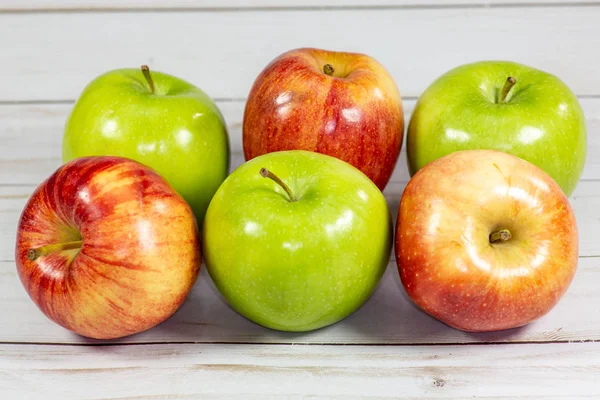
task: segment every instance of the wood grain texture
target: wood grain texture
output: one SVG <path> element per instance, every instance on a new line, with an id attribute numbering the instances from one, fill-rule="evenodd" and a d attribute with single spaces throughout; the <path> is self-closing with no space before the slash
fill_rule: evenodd
<path id="1" fill-rule="evenodd" d="M 319 346 L 167 345 L 88 347 L 80 346 L 0 346 L 0 390 L 7 399 L 22 398 L 24 387 L 31 399 L 67 398 L 88 399 L 214 399 L 233 398 L 256 399 L 283 398 L 315 398 L 348 399 L 366 398 L 431 399 L 450 398 L 539 399 L 564 399 L 599 398 L 600 343 L 534 345 L 381 347 L 377 346 Z"/>
<path id="2" fill-rule="evenodd" d="M 578 224 L 579 234 L 579 255 L 587 257 L 600 256 L 600 244 L 596 238 L 597 232 L 600 232 L 600 211 L 598 207 L 600 200 L 600 180 L 581 181 L 570 198 L 570 202 L 574 210 Z M 0 260 L 13 261 L 13 257 L 15 232 L 20 215 L 30 195 L 37 185 L 14 186 L 12 181 L 8 186 L 0 186 Z M 395 223 L 398 207 L 403 190 L 409 178 L 406 169 L 406 153 L 402 152 L 391 180 L 384 192 L 386 198 Z M 52 173 L 55 169 L 49 165 L 55 162 L 57 168 L 61 159 L 49 160 L 47 166 L 42 160 L 36 159 L 27 161 L 29 167 L 33 170 L 49 167 L 47 173 L 40 177 L 40 182 Z M 232 160 L 232 170 L 244 161 L 243 154 L 234 154 Z"/>
<path id="3" fill-rule="evenodd" d="M 334 325 L 308 333 L 288 333 L 273 331 L 259 326 L 242 317 L 232 310 L 214 287 L 204 267 L 198 281 L 187 300 L 178 312 L 166 322 L 144 333 L 106 343 L 120 344 L 129 343 L 266 343 L 393 344 L 479 343 L 574 341 L 600 340 L 600 294 L 596 287 L 600 276 L 600 258 L 580 258 L 578 270 L 569 290 L 558 305 L 548 314 L 539 320 L 522 328 L 483 334 L 475 334 L 458 331 L 444 325 L 420 311 L 408 299 L 401 285 L 395 263 L 391 262 L 374 294 L 364 306 L 348 318 Z M 37 309 L 25 292 L 18 278 L 13 262 L 0 262 L 0 312 L 5 322 L 0 325 L 0 342 L 69 343 L 99 343 L 78 336 L 51 322 Z"/>
<path id="4" fill-rule="evenodd" d="M 438 76 L 449 69 L 467 62 L 489 59 L 513 60 L 546 70 L 562 78 L 578 95 L 600 94 L 600 76 L 596 70 L 596 54 L 592 50 L 600 47 L 600 4 L 584 7 L 431 8 L 379 9 L 278 10 L 134 12 L 102 12 L 71 14 L 57 13 L 0 13 L 0 58 L 4 84 L 0 96 L 0 101 L 71 100 L 77 97 L 87 83 L 99 74 L 111 69 L 149 64 L 153 68 L 184 78 L 194 83 L 216 98 L 245 98 L 257 74 L 276 56 L 289 49 L 308 46 L 366 53 L 377 59 L 389 70 L 404 96 L 417 96 Z"/>
<path id="5" fill-rule="evenodd" d="M 66 119 L 72 108 L 72 103 L 64 104 L 26 104 L 0 105 L 0 137 L 2 141 L 0 148 L 0 185 L 26 185 L 35 186 L 48 176 L 60 165 L 62 136 Z M 600 180 L 600 97 L 598 98 L 585 98 L 579 99 L 585 113 L 588 136 L 588 151 L 586 164 L 582 177 L 583 181 Z M 245 102 L 241 101 L 217 101 L 218 106 L 224 115 L 228 128 L 233 156 L 233 167 L 244 160 L 239 158 L 242 151 L 242 124 Z M 409 178 L 405 157 L 406 143 L 404 142 L 400 161 L 397 165 L 392 180 L 394 182 L 407 182 Z M 413 98 L 404 101 L 405 120 L 407 125 L 416 102 Z"/>
<path id="6" fill-rule="evenodd" d="M 242 8 L 263 9 L 271 9 L 324 8 L 337 7 L 348 8 L 353 7 L 370 8 L 393 7 L 397 8 L 410 7 L 493 7 L 512 6 L 559 5 L 573 5 L 573 3 L 566 0 L 376 0 L 372 1 L 366 0 L 266 0 L 172 0 L 167 2 L 158 0 L 105 0 L 88 0 L 84 1 L 74 0 L 29 0 L 25 2 L 18 0 L 4 0 L 0 5 L 0 11 L 47 11 L 76 10 L 80 11 L 93 10 L 144 10 L 211 9 L 238 9 Z M 595 0 L 577 0 L 576 5 L 595 3 Z"/>
<path id="7" fill-rule="evenodd" d="M 576 340 L 600 339 L 600 298 L 595 285 L 600 258 L 581 258 L 579 271 L 571 288 L 558 306 L 546 317 L 523 329 L 487 335 L 470 335 L 450 329 L 418 311 L 404 296 L 393 261 L 374 297 L 359 312 L 340 324 L 305 335 L 282 334 L 261 328 L 240 317 L 224 303 L 204 271 L 185 306 L 168 322 L 148 332 L 127 339 L 120 342 L 152 342 L 175 341 L 282 343 L 306 342 L 317 343 L 432 343 Z M 9 323 L 0 325 L 0 341 L 33 342 L 82 342 L 80 338 L 51 323 L 38 311 L 22 289 L 14 268 L 14 249 L 15 231 L 20 213 L 35 186 L 49 175 L 60 163 L 60 145 L 64 120 L 71 107 L 70 104 L 22 104 L 0 106 L 0 133 L 4 146 L 0 147 L 0 229 L 0 265 L 0 315 L 5 315 Z M 588 121 L 589 139 L 589 154 L 583 181 L 579 185 L 571 199 L 578 221 L 581 239 L 580 254 L 584 257 L 600 256 L 600 246 L 595 238 L 600 228 L 600 212 L 597 206 L 600 199 L 600 136 L 596 134 L 600 128 L 600 99 L 581 99 Z M 395 219 L 402 191 L 409 178 L 406 167 L 406 155 L 403 151 L 389 186 L 385 192 L 392 214 Z M 219 102 L 229 124 L 233 151 L 241 151 L 241 122 L 244 102 Z M 232 168 L 243 162 L 242 154 L 234 153 Z M 408 117 L 414 105 L 414 101 L 408 101 L 406 109 Z"/>
<path id="8" fill-rule="evenodd" d="M 441 399 L 600 399 L 600 341 L 600 324 L 600 246 L 595 239 L 600 229 L 600 77 L 597 73 L 597 51 L 600 44 L 600 3 L 593 0 L 300 0 L 175 0 L 171 1 L 145 0 L 1 0 L 0 5 L 0 60 L 3 82 L 0 98 L 0 316 L 0 398 L 10 399 L 173 399 L 366 398 Z M 35 186 L 59 166 L 63 126 L 73 101 L 92 78 L 109 69 L 143 64 L 185 78 L 216 97 L 230 128 L 234 167 L 241 163 L 241 123 L 245 98 L 255 77 L 274 56 L 300 45 L 363 52 L 377 58 L 392 73 L 405 99 L 407 122 L 418 95 L 441 73 L 465 62 L 487 59 L 511 59 L 558 74 L 581 98 L 588 124 L 588 158 L 581 182 L 571 199 L 578 220 L 581 242 L 579 268 L 572 285 L 560 303 L 547 316 L 523 328 L 486 334 L 469 334 L 451 329 L 419 311 L 405 296 L 393 260 L 372 298 L 357 312 L 338 324 L 307 334 L 281 333 L 262 328 L 236 314 L 221 297 L 204 270 L 185 304 L 170 320 L 147 332 L 104 345 L 72 334 L 44 317 L 27 296 L 16 273 L 14 258 L 15 229 L 21 210 Z M 385 194 L 394 218 L 405 183 L 409 180 L 404 151 Z"/>
<path id="9" fill-rule="evenodd" d="M 19 215 L 29 195 L 37 185 L 49 176 L 60 164 L 62 134 L 65 120 L 71 109 L 71 104 L 21 104 L 0 106 L 0 136 L 3 140 L 3 144 L 0 148 L 0 186 L 14 185 L 0 189 L 0 206 L 0 260 L 13 260 L 12 254 L 14 234 Z M 586 256 L 600 255 L 600 245 L 595 239 L 595 232 L 600 231 L 600 217 L 596 205 L 600 199 L 600 99 L 580 99 L 584 109 L 588 131 L 588 156 L 582 179 L 571 199 L 578 220 L 580 232 L 580 254 Z M 218 102 L 228 124 L 232 150 L 232 170 L 243 162 L 241 138 L 241 130 L 244 107 L 244 101 Z M 390 182 L 385 192 L 394 218 L 403 188 L 410 178 L 406 165 L 406 155 L 404 147 Z M 415 100 L 405 101 L 405 118 L 407 122 L 414 107 Z M 10 197 L 4 199 L 3 193 Z"/>

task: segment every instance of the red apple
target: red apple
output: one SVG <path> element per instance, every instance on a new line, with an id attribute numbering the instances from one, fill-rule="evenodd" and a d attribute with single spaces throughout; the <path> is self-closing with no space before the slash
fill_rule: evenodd
<path id="1" fill-rule="evenodd" d="M 404 125 L 402 104 L 399 92 L 391 76 L 377 61 L 365 55 L 305 48 L 290 51 L 279 56 L 268 65 L 257 78 L 250 92 L 245 111 L 243 125 L 243 144 L 246 161 L 269 152 L 288 150 L 306 150 L 325 154 L 344 160 L 362 171 L 383 191 L 394 169 L 402 144 Z"/>
<path id="2" fill-rule="evenodd" d="M 77 159 L 61 167 L 35 190 L 22 213 L 18 228 L 16 244 L 16 264 L 21 281 L 29 295 L 43 313 L 58 324 L 83 336 L 101 339 L 117 338 L 147 330 L 168 318 L 181 306 L 197 277 L 200 266 L 199 238 L 195 219 L 189 206 L 169 185 L 164 179 L 151 169 L 132 160 L 116 157 L 89 157 Z"/>
<path id="3" fill-rule="evenodd" d="M 578 234 L 574 215 L 566 197 L 557 183 L 538 167 L 514 156 L 493 150 L 468 150 L 453 153 L 430 163 L 418 172 L 408 184 L 402 196 L 396 228 L 396 258 L 402 282 L 408 295 L 421 309 L 450 326 L 467 331 L 491 331 L 518 327 L 531 322 L 545 314 L 556 304 L 567 289 L 575 273 L 578 259 Z"/>

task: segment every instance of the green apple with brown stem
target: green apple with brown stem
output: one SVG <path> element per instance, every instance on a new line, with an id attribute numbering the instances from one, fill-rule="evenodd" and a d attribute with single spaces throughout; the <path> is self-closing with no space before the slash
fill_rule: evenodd
<path id="1" fill-rule="evenodd" d="M 364 174 L 349 164 L 333 157 L 306 151 L 294 150 L 269 153 L 252 159 L 233 172 L 218 190 L 207 211 L 203 232 L 203 252 L 208 271 L 217 288 L 237 311 L 254 322 L 273 329 L 288 331 L 307 331 L 323 327 L 339 321 L 358 309 L 370 296 L 388 265 L 392 242 L 392 222 L 385 198 L 373 182 Z"/>
<path id="2" fill-rule="evenodd" d="M 553 178 L 568 196 L 572 193 L 582 173 L 586 157 L 586 131 L 584 114 L 576 96 L 560 79 L 546 72 L 513 62 L 493 61 L 484 61 L 461 66 L 446 73 L 435 81 L 421 96 L 410 120 L 407 137 L 407 154 L 411 176 L 432 161 L 459 150 L 480 149 L 492 149 L 507 152 L 526 160 L 541 168 Z"/>
<path id="3" fill-rule="evenodd" d="M 63 161 L 66 162 L 77 157 L 99 155 L 110 155 L 126 157 L 150 166 L 165 178 L 182 197 L 190 204 L 200 225 L 210 200 L 227 175 L 229 168 L 229 140 L 223 116 L 213 101 L 200 89 L 183 80 L 161 72 L 150 72 L 146 65 L 140 69 L 121 69 L 108 72 L 96 78 L 86 87 L 74 106 L 66 124 L 63 143 Z"/>

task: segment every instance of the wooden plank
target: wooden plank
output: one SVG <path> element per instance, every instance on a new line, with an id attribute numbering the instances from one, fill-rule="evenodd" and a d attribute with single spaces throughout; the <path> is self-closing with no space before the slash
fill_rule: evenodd
<path id="1" fill-rule="evenodd" d="M 600 180 L 580 182 L 570 199 L 578 222 L 580 250 L 580 256 L 600 256 L 600 244 L 597 239 L 597 232 L 600 232 L 600 210 L 597 206 L 600 202 Z M 21 212 L 35 187 L 31 186 L 0 186 L 0 260 L 13 261 L 13 257 L 15 232 Z M 384 191 L 389 207 L 395 221 L 401 196 L 408 179 L 405 167 L 405 153 L 402 154 L 391 181 Z M 232 167 L 238 166 L 243 161 L 243 156 L 237 153 L 234 157 Z"/>
<path id="2" fill-rule="evenodd" d="M 458 331 L 446 326 L 418 310 L 408 299 L 401 285 L 395 263 L 392 261 L 374 294 L 362 308 L 346 319 L 334 325 L 312 332 L 300 334 L 278 332 L 263 328 L 245 319 L 231 309 L 217 291 L 204 268 L 192 292 L 180 310 L 166 322 L 144 333 L 114 341 L 109 343 L 162 343 L 166 342 L 189 343 L 271 343 L 386 344 L 486 343 L 574 341 L 600 340 L 600 293 L 597 289 L 597 283 L 600 278 L 600 258 L 580 258 L 577 274 L 569 290 L 561 301 L 550 313 L 534 323 L 522 328 L 492 333 L 474 334 Z M 73 334 L 45 318 L 28 297 L 20 282 L 13 262 L 0 262 L 0 313 L 6 322 L 0 325 L 0 342 L 32 343 L 96 343 Z"/>
<path id="3" fill-rule="evenodd" d="M 204 11 L 79 13 L 0 13 L 0 63 L 3 67 L 3 84 L 0 101 L 67 100 L 76 98 L 87 83 L 99 74 L 110 69 L 143 65 L 189 79 L 215 98 L 245 98 L 257 74 L 277 55 L 292 48 L 307 46 L 367 53 L 377 59 L 390 70 L 404 96 L 417 96 L 440 74 L 460 64 L 483 59 L 510 59 L 540 68 L 558 75 L 580 95 L 600 95 L 600 76 L 596 70 L 596 53 L 592 50 L 600 47 L 600 7 L 595 3 L 585 7 L 428 8 L 368 9 L 363 10 L 341 9 L 289 11 L 275 10 Z"/>
<path id="4" fill-rule="evenodd" d="M 496 334 L 480 335 L 465 334 L 448 328 L 420 312 L 408 301 L 401 287 L 393 261 L 377 291 L 368 303 L 358 312 L 342 323 L 305 335 L 283 334 L 261 328 L 240 317 L 227 306 L 204 271 L 188 300 L 180 311 L 166 323 L 150 331 L 119 341 L 140 343 L 172 341 L 179 342 L 239 342 L 290 343 L 299 342 L 322 343 L 431 343 L 532 341 L 600 339 L 600 294 L 596 286 L 600 258 L 580 258 L 579 270 L 569 291 L 561 302 L 548 316 L 525 328 Z M 0 312 L 10 323 L 0 325 L 0 341 L 19 342 L 82 342 L 81 338 L 71 334 L 43 317 L 26 295 L 18 279 L 14 265 L 14 238 L 19 215 L 33 187 L 29 186 L 0 186 L 0 260 L 7 260 L 0 263 Z M 580 233 L 580 251 L 583 256 L 600 256 L 600 247 L 595 239 L 600 227 L 597 204 L 600 193 L 600 181 L 581 182 L 571 200 L 576 212 Z M 395 216 L 404 182 L 396 179 L 386 193 L 391 212 Z"/>
<path id="5" fill-rule="evenodd" d="M 392 7 L 396 8 L 409 7 L 454 7 L 458 6 L 469 7 L 507 6 L 554 5 L 573 5 L 573 3 L 566 0 L 377 0 L 373 1 L 365 0 L 288 0 L 284 2 L 277 0 L 172 0 L 168 2 L 156 0 L 105 0 L 87 0 L 83 2 L 76 0 L 29 0 L 25 2 L 17 0 L 4 0 L 0 5 L 0 11 L 50 11 L 75 10 L 79 11 L 90 10 L 144 10 L 148 9 L 159 10 L 198 9 L 229 9 L 250 8 L 254 9 L 269 8 L 295 8 L 360 7 L 369 8 Z M 575 5 L 594 3 L 596 0 L 578 0 Z"/>
<path id="6" fill-rule="evenodd" d="M 292 342 L 331 343 L 453 343 L 460 342 L 578 340 L 598 339 L 600 335 L 600 295 L 596 289 L 599 258 L 581 258 L 579 271 L 573 285 L 561 303 L 547 317 L 523 329 L 490 335 L 471 335 L 452 330 L 417 311 L 403 295 L 393 262 L 373 298 L 359 312 L 340 324 L 305 335 L 282 334 L 261 328 L 236 315 L 223 301 L 204 272 L 192 294 L 182 309 L 168 322 L 146 333 L 129 338 L 121 342 L 206 341 L 288 343 Z M 0 186 L 0 260 L 9 261 L 0 263 L 0 312 L 10 323 L 0 325 L 0 341 L 67 342 L 82 342 L 81 338 L 74 336 L 44 318 L 26 296 L 15 272 L 13 260 L 14 235 L 19 215 L 34 186 L 30 184 L 25 186 L 8 185 Z M 31 154 L 46 157 L 48 153 L 60 153 L 59 141 L 62 122 L 70 105 L 19 105 L 0 107 L 3 146 L 0 150 L 0 159 L 9 160 L 25 148 Z M 582 181 L 571 199 L 579 224 L 582 256 L 600 256 L 600 247 L 595 239 L 600 223 L 597 206 L 600 193 L 600 180 Z M 60 161 L 48 157 L 48 166 L 38 160 L 24 161 L 14 168 L 15 159 L 6 162 L 3 176 L 16 175 L 15 183 L 26 182 L 23 167 L 29 165 L 43 179 Z M 395 218 L 402 190 L 407 180 L 405 161 L 402 157 L 390 186 L 385 192 L 391 211 Z M 235 102 L 221 104 L 237 141 L 232 140 L 239 149 L 240 123 L 230 121 L 241 121 L 243 105 Z M 582 99 L 590 122 L 597 127 L 597 100 Z M 594 133 L 598 128 L 594 128 L 590 130 L 591 147 L 597 137 Z M 242 162 L 242 157 L 238 154 L 234 159 L 234 166 Z M 595 149 L 589 156 L 600 153 Z M 599 171 L 596 166 L 590 171 Z"/>
<path id="7" fill-rule="evenodd" d="M 8 399 L 26 398 L 131 399 L 151 398 L 204 399 L 240 398 L 249 399 L 282 398 L 307 398 L 354 399 L 362 398 L 437 399 L 441 398 L 548 399 L 566 399 L 599 398 L 600 343 L 572 344 L 469 346 L 368 347 L 320 346 L 165 345 L 97 347 L 71 346 L 0 346 L 0 390 Z"/>
<path id="8" fill-rule="evenodd" d="M 0 185 L 24 185 L 35 186 L 50 175 L 61 163 L 61 145 L 65 121 L 72 108 L 72 104 L 25 104 L 7 105 L 0 105 L 0 137 L 4 141 L 0 149 Z M 242 124 L 245 101 L 219 101 L 217 103 L 227 122 L 230 139 L 232 156 L 232 168 L 236 167 L 243 162 L 242 132 Z M 403 159 L 398 163 L 397 172 L 393 179 L 397 180 L 408 181 L 409 177 L 407 170 L 405 155 Z M 410 100 L 405 102 L 405 117 L 407 122 L 416 101 Z M 600 98 L 592 108 L 600 114 Z M 600 169 L 597 176 L 600 178 Z M 598 156 L 600 164 L 600 151 Z M 403 154 L 405 149 L 403 145 Z"/>
<path id="9" fill-rule="evenodd" d="M 73 104 L 22 104 L 8 105 L 0 105 L 0 137 L 2 141 L 0 148 L 0 185 L 14 184 L 35 186 L 47 177 L 60 165 L 61 145 L 65 121 Z M 600 98 L 582 98 L 580 101 L 585 112 L 588 134 L 588 152 L 586 166 L 582 176 L 582 180 L 600 180 Z M 242 124 L 245 101 L 219 101 L 217 103 L 227 122 L 231 143 L 232 154 L 240 154 L 242 150 Z M 404 143 L 402 154 L 392 179 L 396 182 L 407 182 L 409 178 L 404 153 L 406 148 Z M 404 100 L 405 118 L 407 125 L 415 103 L 415 99 Z M 234 157 L 234 166 L 243 160 Z"/>

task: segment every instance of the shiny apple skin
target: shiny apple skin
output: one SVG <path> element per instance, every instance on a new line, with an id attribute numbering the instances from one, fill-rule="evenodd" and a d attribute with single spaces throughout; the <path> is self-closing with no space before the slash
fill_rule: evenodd
<path id="1" fill-rule="evenodd" d="M 243 146 L 246 160 L 271 152 L 286 150 L 305 150 L 326 154 L 348 162 L 363 172 L 383 191 L 395 166 L 402 144 L 404 125 L 402 102 L 398 89 L 388 72 L 374 59 L 362 54 L 338 52 L 309 48 L 291 50 L 281 55 L 271 62 L 258 76 L 250 92 L 244 115 L 243 128 Z M 324 64 L 332 65 L 335 71 L 333 76 L 326 75 L 323 71 Z"/>
<path id="2" fill-rule="evenodd" d="M 578 259 L 578 236 L 575 217 L 566 197 L 556 182 L 536 166 L 509 154 L 492 150 L 469 150 L 456 152 L 432 162 L 418 172 L 408 184 L 402 196 L 397 223 L 395 253 L 402 283 L 408 295 L 421 309 L 448 325 L 461 330 L 477 332 L 508 329 L 525 325 L 544 315 L 556 304 L 567 289 L 575 273 Z M 513 238 L 506 242 L 490 243 L 489 234 L 500 229 L 510 229 Z"/>
<path id="3" fill-rule="evenodd" d="M 62 158 L 64 163 L 78 157 L 93 156 L 118 156 L 133 159 L 155 169 L 184 198 L 194 211 L 197 221 L 201 224 L 211 198 L 228 174 L 230 164 L 229 139 L 225 121 L 218 107 L 208 95 L 190 83 L 171 75 L 155 71 L 150 72 L 156 89 L 152 92 L 140 69 L 129 69 L 125 68 L 106 72 L 89 83 L 78 98 L 66 122 L 62 146 Z"/>
<path id="4" fill-rule="evenodd" d="M 61 167 L 35 190 L 24 209 L 18 226 L 15 257 L 19 276 L 29 296 L 47 317 L 66 328 L 83 336 L 99 339 L 112 339 L 137 333 L 148 329 L 167 319 L 180 307 L 197 278 L 201 261 L 197 224 L 190 207 L 171 187 L 166 181 L 150 168 L 131 160 L 117 157 L 88 157 L 75 160 Z M 27 255 L 28 249 L 82 239 L 82 249 L 60 251 L 30 261 Z"/>
<path id="5" fill-rule="evenodd" d="M 283 151 L 260 156 L 242 165 L 227 178 L 210 203 L 204 224 L 202 244 L 206 267 L 215 285 L 235 310 L 252 321 L 268 328 L 285 331 L 303 332 L 321 328 L 340 321 L 361 307 L 375 289 L 389 262 L 393 241 L 392 219 L 385 198 L 372 181 L 354 167 L 333 157 L 306 151 Z M 298 200 L 291 202 L 280 186 L 258 174 L 262 167 L 274 173 L 291 188 Z"/>
<path id="6" fill-rule="evenodd" d="M 587 139 L 584 113 L 575 94 L 559 78 L 543 71 L 513 62 L 499 61 L 482 61 L 461 66 L 447 72 L 428 87 L 419 99 L 410 120 L 407 133 L 407 159 L 411 175 L 430 162 L 455 151 L 474 149 L 492 149 L 506 152 L 531 162 L 545 171 L 559 184 L 567 196 L 572 194 L 582 174 L 586 158 Z M 498 101 L 498 94 L 509 76 L 516 78 L 516 83 L 509 92 L 505 102 Z"/>

